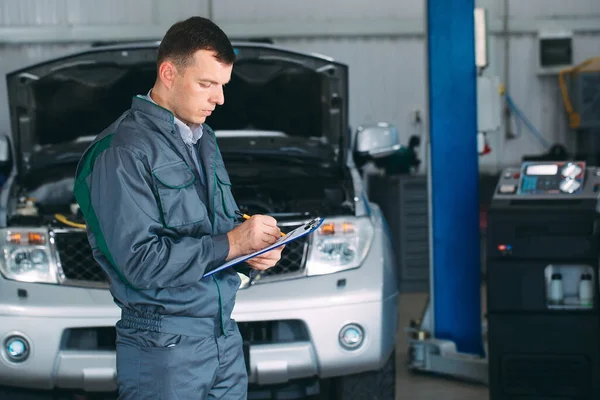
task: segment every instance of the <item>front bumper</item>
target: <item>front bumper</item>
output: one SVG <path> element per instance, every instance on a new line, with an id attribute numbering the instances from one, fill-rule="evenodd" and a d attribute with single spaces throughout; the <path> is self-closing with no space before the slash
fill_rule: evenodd
<path id="1" fill-rule="evenodd" d="M 250 349 L 250 369 L 249 382 L 263 385 L 284 383 L 291 380 L 309 377 L 327 378 L 380 369 L 387 359 L 393 348 L 397 323 L 397 296 L 391 296 L 384 300 L 367 303 L 346 304 L 332 307 L 298 309 L 276 312 L 252 313 L 247 315 L 240 313 L 236 314 L 237 321 L 291 319 L 304 321 L 310 336 L 310 341 L 277 344 L 253 345 Z M 340 345 L 339 336 L 341 328 L 350 323 L 359 324 L 364 330 L 365 334 L 363 344 L 355 350 L 347 350 Z"/>
<path id="2" fill-rule="evenodd" d="M 58 388 L 105 392 L 116 390 L 116 357 L 114 351 L 81 351 L 61 350 L 61 339 L 65 330 L 71 328 L 93 327 L 114 325 L 118 318 L 103 318 L 91 319 L 54 317 L 50 318 L 28 317 L 14 317 L 0 316 L 1 343 L 4 343 L 5 338 L 12 335 L 19 335 L 25 338 L 30 346 L 30 355 L 26 361 L 18 363 L 9 362 L 6 352 L 5 346 L 2 346 L 0 361 L 0 386 L 13 386 L 34 389 L 49 389 Z"/>
<path id="3" fill-rule="evenodd" d="M 120 317 L 120 311 L 107 290 L 78 288 L 54 285 L 22 283 L 0 279 L 0 386 L 10 386 L 34 389 L 51 389 L 55 388 L 80 389 L 91 391 L 112 391 L 116 389 L 115 376 L 116 355 L 114 351 L 95 351 L 68 350 L 69 346 L 65 342 L 65 332 L 70 329 L 85 328 L 113 327 Z M 26 339 L 30 347 L 29 357 L 24 361 L 16 363 L 9 361 L 4 343 L 6 338 L 15 335 L 21 336 Z M 26 296 L 18 295 L 26 292 Z"/>
<path id="4" fill-rule="evenodd" d="M 325 378 L 379 369 L 391 351 L 396 330 L 397 300 L 395 295 L 381 301 L 359 304 L 346 304 L 334 307 L 297 309 L 288 311 L 253 313 L 249 315 L 240 314 L 236 315 L 237 321 L 291 319 L 301 320 L 307 325 L 310 341 L 289 343 L 252 345 L 250 349 L 250 383 L 265 384 L 284 383 L 294 379 L 309 377 Z M 4 345 L 1 350 L 0 369 L 0 385 L 42 389 L 62 388 L 104 392 L 116 390 L 115 351 L 83 351 L 61 350 L 61 339 L 65 330 L 71 328 L 113 326 L 118 318 L 112 318 L 18 317 L 0 316 L 0 329 L 2 341 L 10 335 L 20 335 L 27 339 L 31 347 L 29 359 L 21 363 L 8 362 Z M 365 330 L 364 343 L 358 349 L 351 351 L 343 349 L 339 342 L 339 330 L 350 322 L 360 324 Z"/>

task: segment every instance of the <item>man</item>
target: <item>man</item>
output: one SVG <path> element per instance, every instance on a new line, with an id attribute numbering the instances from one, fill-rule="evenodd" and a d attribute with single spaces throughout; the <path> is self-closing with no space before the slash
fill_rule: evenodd
<path id="1" fill-rule="evenodd" d="M 203 279 L 203 275 L 230 259 L 264 248 L 280 238 L 280 231 L 272 217 L 256 215 L 239 225 L 235 219 L 236 204 L 230 189 L 230 182 L 213 131 L 204 123 L 215 107 L 224 103 L 223 87 L 230 79 L 235 55 L 227 36 L 211 21 L 197 16 L 172 25 L 161 42 L 158 52 L 156 83 L 148 94 L 134 97 L 131 108 L 96 138 L 78 164 L 75 194 L 87 223 L 89 239 L 95 258 L 109 276 L 111 292 L 122 313 L 117 325 L 117 376 L 120 399 L 245 399 L 247 395 L 247 378 L 240 334 L 235 322 L 230 318 L 240 280 L 235 269 L 226 269 Z M 280 248 L 248 261 L 250 267 L 260 271 L 270 268 L 281 258 Z"/>

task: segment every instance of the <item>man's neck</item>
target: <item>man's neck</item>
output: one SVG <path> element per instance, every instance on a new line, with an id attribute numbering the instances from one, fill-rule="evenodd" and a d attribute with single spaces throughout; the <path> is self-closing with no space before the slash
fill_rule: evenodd
<path id="1" fill-rule="evenodd" d="M 178 116 L 165 100 L 163 96 L 161 94 L 160 89 L 157 89 L 155 85 L 151 90 L 149 94 L 150 98 L 158 105 L 166 109 L 171 112 L 174 116 L 182 122 L 189 127 L 192 127 L 193 125 L 187 121 Z"/>

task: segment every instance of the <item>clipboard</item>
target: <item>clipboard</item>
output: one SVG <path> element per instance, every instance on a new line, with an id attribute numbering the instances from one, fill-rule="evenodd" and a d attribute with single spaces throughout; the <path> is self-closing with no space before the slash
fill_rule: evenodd
<path id="1" fill-rule="evenodd" d="M 203 275 L 203 278 L 207 277 L 222 270 L 267 252 L 298 239 L 313 232 L 320 227 L 324 220 L 323 218 L 317 217 L 288 233 L 286 236 L 282 237 L 274 243 L 259 251 L 233 259 Z"/>

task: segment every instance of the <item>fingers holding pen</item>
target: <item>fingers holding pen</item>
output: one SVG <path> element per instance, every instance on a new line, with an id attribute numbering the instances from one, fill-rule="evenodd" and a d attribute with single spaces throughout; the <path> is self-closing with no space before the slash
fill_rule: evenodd
<path id="1" fill-rule="evenodd" d="M 230 245 L 229 259 L 260 250 L 271 244 L 275 243 L 282 235 L 275 219 L 269 216 L 261 215 L 254 215 L 243 222 L 228 233 L 228 237 Z"/>

